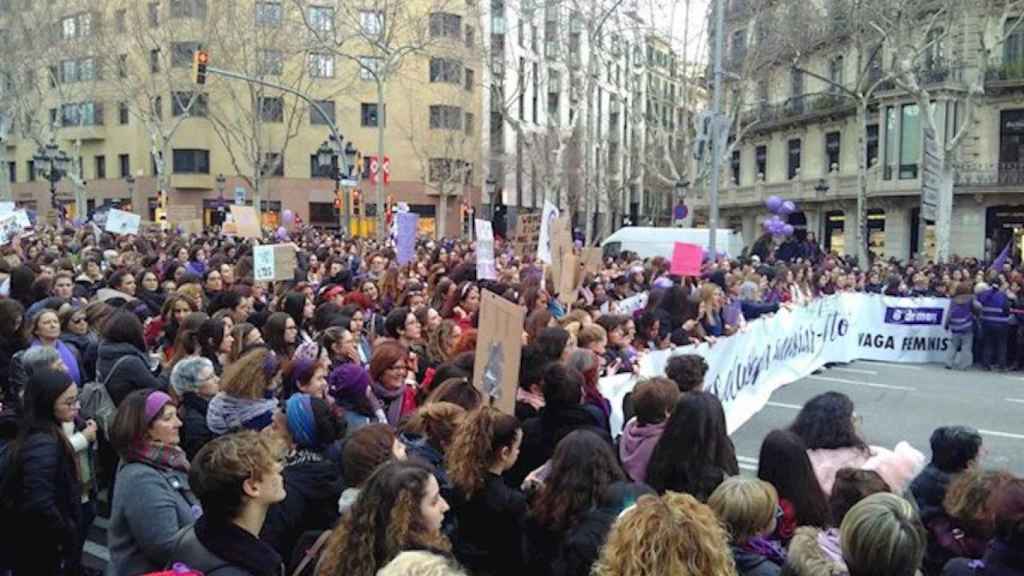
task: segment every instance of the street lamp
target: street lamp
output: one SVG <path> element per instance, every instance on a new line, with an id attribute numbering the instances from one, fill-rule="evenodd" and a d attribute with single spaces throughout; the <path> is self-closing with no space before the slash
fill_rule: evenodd
<path id="1" fill-rule="evenodd" d="M 342 147 L 344 137 L 339 133 L 336 138 L 333 134 L 318 147 L 316 156 L 321 175 L 329 172 L 335 183 L 335 199 L 343 199 L 343 206 L 339 206 L 339 213 L 344 232 L 350 232 L 351 207 L 348 193 L 341 195 L 343 181 L 349 188 L 358 151 L 353 145 L 351 141 L 346 142 Z"/>
<path id="2" fill-rule="evenodd" d="M 224 219 L 225 208 L 224 191 L 226 182 L 226 178 L 222 172 L 215 179 L 218 192 L 217 210 L 220 220 L 219 224 L 223 225 Z"/>
<path id="3" fill-rule="evenodd" d="M 56 192 L 57 183 L 66 175 L 71 163 L 71 158 L 52 141 L 45 145 L 41 146 L 33 157 L 34 165 L 39 173 L 50 183 L 51 205 L 55 212 L 60 215 L 60 206 Z"/>

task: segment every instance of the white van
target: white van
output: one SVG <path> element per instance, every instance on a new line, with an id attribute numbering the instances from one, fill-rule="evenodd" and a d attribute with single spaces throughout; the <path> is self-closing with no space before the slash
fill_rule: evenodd
<path id="1" fill-rule="evenodd" d="M 639 227 L 623 227 L 606 238 L 601 244 L 604 256 L 614 256 L 624 251 L 635 252 L 640 258 L 662 257 L 671 259 L 676 242 L 695 244 L 707 248 L 709 244 L 710 234 L 707 228 Z M 739 257 L 744 246 L 742 234 L 728 229 L 717 229 L 716 234 L 716 249 L 731 258 Z"/>

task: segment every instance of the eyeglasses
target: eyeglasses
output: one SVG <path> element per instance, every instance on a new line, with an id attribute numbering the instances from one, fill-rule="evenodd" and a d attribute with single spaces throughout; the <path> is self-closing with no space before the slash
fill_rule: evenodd
<path id="1" fill-rule="evenodd" d="M 386 371 L 400 372 L 406 372 L 409 370 L 408 366 L 403 364 L 404 365 L 399 365 L 393 366 L 387 369 Z"/>
<path id="2" fill-rule="evenodd" d="M 80 400 L 77 396 L 75 397 L 61 402 L 62 405 L 69 407 L 73 407 L 79 404 Z"/>
<path id="3" fill-rule="evenodd" d="M 71 323 L 77 324 L 80 323 L 84 323 L 88 320 L 84 317 L 77 317 L 71 319 Z"/>

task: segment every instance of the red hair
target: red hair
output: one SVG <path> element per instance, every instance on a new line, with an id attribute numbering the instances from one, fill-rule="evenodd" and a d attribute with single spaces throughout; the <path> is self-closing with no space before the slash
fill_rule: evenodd
<path id="1" fill-rule="evenodd" d="M 459 339 L 454 343 L 450 357 L 452 358 L 464 352 L 472 352 L 476 350 L 477 339 L 478 331 L 475 329 L 464 329 L 461 334 Z"/>

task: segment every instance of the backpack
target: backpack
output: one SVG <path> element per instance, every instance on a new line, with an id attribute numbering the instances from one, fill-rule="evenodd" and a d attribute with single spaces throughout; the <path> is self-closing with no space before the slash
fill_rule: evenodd
<path id="1" fill-rule="evenodd" d="M 109 437 L 109 429 L 113 422 L 117 408 L 107 390 L 107 384 L 110 378 L 122 362 L 133 356 L 123 356 L 117 360 L 106 377 L 101 380 L 91 381 L 85 384 L 79 398 L 81 404 L 80 413 L 84 419 L 91 419 L 95 421 L 98 427 L 106 437 Z"/>

